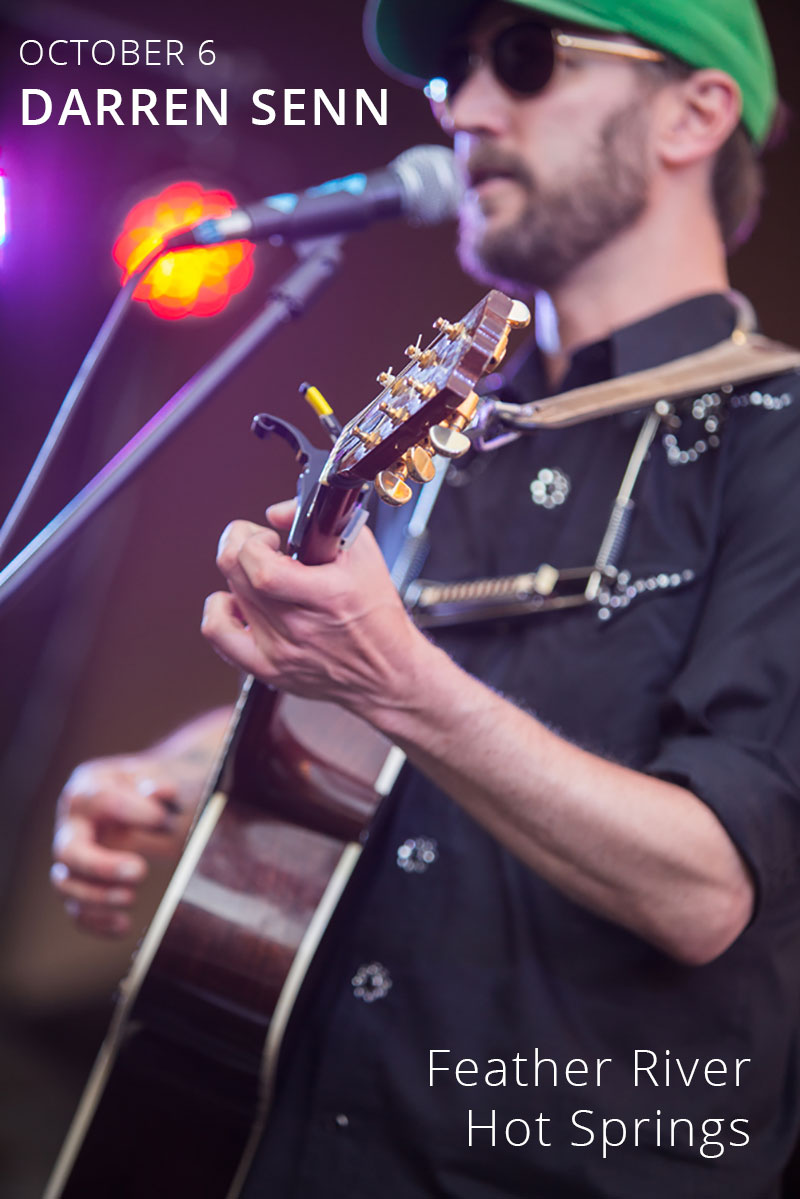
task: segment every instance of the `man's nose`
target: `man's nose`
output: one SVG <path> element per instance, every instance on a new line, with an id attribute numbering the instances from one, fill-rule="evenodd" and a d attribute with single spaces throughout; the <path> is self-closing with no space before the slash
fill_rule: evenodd
<path id="1" fill-rule="evenodd" d="M 496 79 L 490 66 L 482 61 L 468 76 L 458 89 L 448 106 L 451 131 L 455 134 L 461 133 L 499 135 L 508 127 L 509 105 L 514 102 Z"/>

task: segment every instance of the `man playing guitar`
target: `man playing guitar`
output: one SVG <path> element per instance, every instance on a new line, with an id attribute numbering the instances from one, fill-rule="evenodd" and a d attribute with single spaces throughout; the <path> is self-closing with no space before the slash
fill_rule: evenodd
<path id="1" fill-rule="evenodd" d="M 403 750 L 409 762 L 372 843 L 358 913 L 312 1005 L 307 1038 L 281 1064 L 273 1114 L 241 1194 L 330 1199 L 380 1193 L 392 1196 L 659 1198 L 679 1194 L 755 1199 L 774 1197 L 800 1121 L 797 1020 L 800 1009 L 800 701 L 795 629 L 800 571 L 797 377 L 791 375 L 737 393 L 708 392 L 658 427 L 638 474 L 635 511 L 614 572 L 582 607 L 462 622 L 430 639 L 407 614 L 369 529 L 333 562 L 309 567 L 281 551 L 294 506 L 270 508 L 266 527 L 236 520 L 222 533 L 218 561 L 226 587 L 207 599 L 202 632 L 221 655 L 268 685 L 347 708 Z M 661 365 L 731 337 L 740 318 L 729 296 L 725 257 L 759 202 L 759 154 L 777 106 L 771 58 L 754 0 L 543 0 L 427 7 L 420 0 L 382 0 L 368 12 L 369 35 L 390 67 L 414 78 L 438 77 L 437 104 L 466 178 L 458 253 L 474 277 L 541 294 L 557 318 L 558 339 L 530 355 L 506 386 L 523 402 Z M 425 576 L 446 583 L 592 564 L 647 413 L 638 411 L 520 440 L 470 461 L 437 503 Z M 81 926 L 99 933 L 122 934 L 153 847 L 181 840 L 227 717 L 220 711 L 186 727 L 144 754 L 87 763 L 72 776 L 59 801 L 53 881 Z M 129 829 L 128 848 L 107 848 L 100 833 L 110 820 Z M 679 1059 L 691 1082 L 665 1082 L 665 1065 Z M 423 16 L 430 30 L 421 48 L 414 32 Z"/>

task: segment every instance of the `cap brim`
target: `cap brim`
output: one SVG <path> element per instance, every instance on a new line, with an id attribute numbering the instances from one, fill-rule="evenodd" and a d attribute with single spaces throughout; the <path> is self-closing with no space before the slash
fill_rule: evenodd
<path id="1" fill-rule="evenodd" d="M 364 37 L 369 53 L 378 66 L 403 82 L 419 85 L 442 72 L 445 49 L 455 36 L 465 30 L 473 16 L 483 7 L 484 0 L 424 0 L 369 0 L 364 14 Z M 573 0 L 511 0 L 522 8 L 556 19 L 594 28 L 622 32 L 622 25 L 592 13 L 592 4 Z"/>

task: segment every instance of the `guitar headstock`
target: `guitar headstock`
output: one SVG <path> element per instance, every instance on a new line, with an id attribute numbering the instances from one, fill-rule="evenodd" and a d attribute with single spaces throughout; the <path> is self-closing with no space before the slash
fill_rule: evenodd
<path id="1" fill-rule="evenodd" d="M 383 389 L 341 432 L 325 466 L 321 482 L 348 487 L 373 481 L 380 497 L 394 506 L 404 503 L 412 495 L 407 479 L 428 482 L 434 475 L 433 456 L 456 457 L 470 447 L 463 431 L 473 418 L 479 400 L 474 390 L 481 377 L 495 370 L 504 357 L 511 329 L 527 325 L 531 317 L 526 305 L 493 289 L 461 321 L 450 323 L 441 318 L 433 325 L 439 333 L 427 347 L 409 346 L 406 351 L 410 363 L 395 375 L 384 372 L 377 378 Z"/>

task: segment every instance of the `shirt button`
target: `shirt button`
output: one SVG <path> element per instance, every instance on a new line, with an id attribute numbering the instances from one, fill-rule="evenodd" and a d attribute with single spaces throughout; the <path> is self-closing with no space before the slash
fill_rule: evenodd
<path id="1" fill-rule="evenodd" d="M 337 1126 L 341 1128 L 345 1128 L 349 1126 L 349 1119 L 346 1114 L 340 1113 L 335 1116 L 335 1122 Z"/>
<path id="2" fill-rule="evenodd" d="M 354 996 L 366 1003 L 371 1003 L 386 996 L 393 985 L 391 977 L 388 971 L 381 963 L 373 962 L 359 967 L 351 981 L 353 989 Z"/>
<path id="3" fill-rule="evenodd" d="M 568 476 L 558 468 L 541 468 L 536 479 L 530 483 L 530 492 L 533 502 L 537 505 L 549 510 L 559 507 L 564 503 L 570 492 L 570 482 Z"/>
<path id="4" fill-rule="evenodd" d="M 439 854 L 437 842 L 433 838 L 419 836 L 415 838 L 408 838 L 397 850 L 396 863 L 398 867 L 408 873 L 423 873 L 437 861 Z"/>

